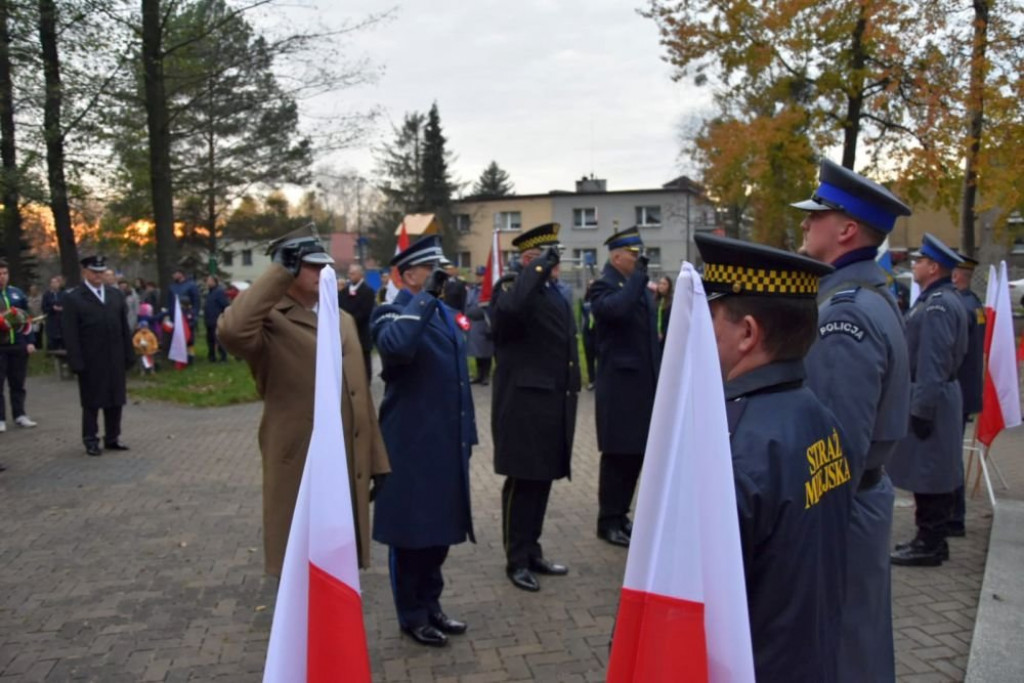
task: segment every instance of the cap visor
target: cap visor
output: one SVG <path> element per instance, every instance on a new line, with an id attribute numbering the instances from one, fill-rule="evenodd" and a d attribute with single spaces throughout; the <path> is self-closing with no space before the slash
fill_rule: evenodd
<path id="1" fill-rule="evenodd" d="M 108 269 L 104 266 L 88 266 L 87 269 L 88 269 L 95 272 L 99 272 L 101 273 L 106 271 Z"/>
<path id="2" fill-rule="evenodd" d="M 833 210 L 832 208 L 809 199 L 799 202 L 790 204 L 791 207 L 806 211 L 826 211 Z"/>
<path id="3" fill-rule="evenodd" d="M 325 253 L 314 253 L 303 256 L 302 261 L 305 263 L 320 265 L 327 265 L 335 263 L 334 259 L 329 255 Z"/>

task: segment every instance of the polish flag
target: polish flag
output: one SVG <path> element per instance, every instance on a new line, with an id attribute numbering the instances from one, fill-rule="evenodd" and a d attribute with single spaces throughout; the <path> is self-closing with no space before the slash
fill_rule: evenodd
<path id="1" fill-rule="evenodd" d="M 171 342 L 168 353 L 168 358 L 175 363 L 175 367 L 180 370 L 188 365 L 188 343 L 186 330 L 187 326 L 182 311 L 179 298 L 175 295 L 174 300 L 174 318 L 172 336 Z"/>
<path id="2" fill-rule="evenodd" d="M 354 524 L 341 416 L 342 364 L 336 275 L 330 266 L 321 270 L 317 334 L 315 397 L 313 429 L 288 540 L 264 672 L 264 683 L 333 683 L 338 681 L 370 683 L 371 675 L 359 585 L 356 532 Z"/>
<path id="3" fill-rule="evenodd" d="M 983 392 L 983 408 L 978 419 L 977 438 L 988 448 L 1001 430 L 1019 425 L 1022 421 L 1014 334 L 1006 265 L 1005 261 L 1000 264 L 1000 272 L 994 304 L 994 314 L 989 320 L 988 325 L 992 329 Z"/>
<path id="4" fill-rule="evenodd" d="M 672 316 L 655 401 L 607 678 L 609 683 L 669 683 L 699 681 L 752 683 L 755 679 L 725 402 L 715 339 L 707 299 L 698 275 L 690 264 L 684 262 L 675 291 Z"/>
<path id="5" fill-rule="evenodd" d="M 986 318 L 986 329 L 984 342 L 983 346 L 984 354 L 987 358 L 990 349 L 993 332 L 995 327 L 994 322 L 996 301 L 999 283 L 996 269 L 994 265 L 990 265 L 984 306 L 984 310 Z"/>
<path id="6" fill-rule="evenodd" d="M 388 303 L 392 302 L 402 288 L 398 285 L 401 281 L 399 269 L 392 266 L 384 302 Z M 406 229 L 405 224 L 403 220 L 398 238 L 396 243 L 395 256 L 409 247 L 409 238 Z"/>
<path id="7" fill-rule="evenodd" d="M 490 301 L 492 297 L 494 285 L 499 281 L 503 274 L 500 245 L 499 240 L 499 233 L 496 228 L 493 232 L 492 243 L 481 289 L 480 302 L 482 304 Z"/>

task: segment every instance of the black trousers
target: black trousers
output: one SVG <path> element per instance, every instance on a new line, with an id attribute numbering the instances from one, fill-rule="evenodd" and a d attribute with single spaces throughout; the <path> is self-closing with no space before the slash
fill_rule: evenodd
<path id="1" fill-rule="evenodd" d="M 599 479 L 599 502 L 598 531 L 602 532 L 621 527 L 628 519 L 628 515 L 643 462 L 643 454 L 623 454 L 601 453 Z"/>
<path id="2" fill-rule="evenodd" d="M 25 346 L 15 345 L 0 347 L 0 421 L 6 421 L 6 402 L 4 396 L 4 384 L 9 388 L 12 418 L 16 419 L 25 414 L 25 403 L 26 393 L 25 386 L 28 364 L 28 354 Z"/>
<path id="3" fill-rule="evenodd" d="M 109 445 L 114 444 L 119 440 L 121 429 L 122 406 L 103 407 L 104 423 L 104 444 Z M 83 443 L 87 446 L 99 444 L 98 431 L 98 414 L 100 409 L 92 408 L 82 408 L 82 433 Z"/>
<path id="4" fill-rule="evenodd" d="M 952 518 L 956 499 L 955 492 L 932 494 L 914 493 L 916 506 L 915 521 L 918 529 L 917 536 L 928 545 L 937 545 L 945 538 L 947 527 Z"/>
<path id="5" fill-rule="evenodd" d="M 225 349 L 218 342 L 215 324 L 206 326 L 206 338 L 208 350 L 208 359 L 211 363 L 215 361 L 219 351 L 220 361 L 227 361 L 227 354 Z"/>
<path id="6" fill-rule="evenodd" d="M 400 626 L 404 628 L 414 628 L 429 624 L 429 614 L 441 611 L 439 599 L 443 590 L 444 584 L 441 568 L 449 552 L 449 546 L 438 546 L 414 549 L 391 546 L 389 550 L 389 565 L 392 589 Z"/>
<path id="7" fill-rule="evenodd" d="M 482 381 L 489 381 L 492 361 L 491 357 L 476 357 L 477 378 Z"/>
<path id="8" fill-rule="evenodd" d="M 503 544 L 506 554 L 508 568 L 528 568 L 530 558 L 543 558 L 543 553 L 539 542 L 552 484 L 551 480 L 532 480 L 507 477 L 502 490 L 502 518 Z"/>

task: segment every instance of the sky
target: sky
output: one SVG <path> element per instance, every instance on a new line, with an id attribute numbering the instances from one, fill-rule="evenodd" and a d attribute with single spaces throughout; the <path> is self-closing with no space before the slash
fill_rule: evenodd
<path id="1" fill-rule="evenodd" d="M 329 27 L 394 7 L 393 18 L 346 38 L 345 53 L 351 59 L 366 58 L 384 70 L 377 83 L 348 89 L 301 105 L 315 115 L 379 109 L 383 115 L 366 145 L 332 154 L 324 160 L 339 170 L 372 176 L 375 170 L 372 147 L 392 138 L 391 126 L 400 124 L 406 111 L 426 112 L 436 100 L 449 148 L 457 156 L 451 169 L 457 181 L 472 183 L 493 159 L 511 175 L 517 194 L 544 193 L 554 189 L 573 190 L 575 180 L 591 173 L 608 181 L 608 190 L 656 188 L 684 172 L 694 172 L 680 156 L 680 125 L 708 108 L 709 93 L 671 79 L 672 68 L 663 61 L 656 24 L 635 12 L 644 0 L 406 0 L 395 5 L 369 0 L 301 0 L 303 4 L 280 6 L 265 20 L 318 21 Z"/>

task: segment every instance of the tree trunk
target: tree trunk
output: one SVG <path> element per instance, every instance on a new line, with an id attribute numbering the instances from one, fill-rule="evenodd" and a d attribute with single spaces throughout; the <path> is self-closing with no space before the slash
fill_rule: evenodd
<path id="1" fill-rule="evenodd" d="M 961 239 L 960 250 L 966 255 L 974 257 L 976 249 L 975 242 L 975 210 L 977 191 L 978 161 L 984 124 L 984 92 L 986 73 L 985 67 L 987 34 L 989 15 L 989 0 L 974 0 L 974 25 L 967 112 L 968 116 L 968 132 L 964 180 L 961 199 L 960 226 Z"/>
<path id="2" fill-rule="evenodd" d="M 0 170 L 0 200 L 3 204 L 3 224 L 5 253 L 8 262 L 11 283 L 21 286 L 26 286 L 21 255 L 22 233 L 20 211 L 19 175 L 16 159 L 15 130 L 13 96 L 12 71 L 10 53 L 11 40 L 9 28 L 10 4 L 7 0 L 0 0 L 0 158 L 2 158 L 2 170 Z"/>
<path id="3" fill-rule="evenodd" d="M 54 0 L 39 0 L 39 34 L 45 81 L 44 125 L 50 205 L 53 216 L 61 263 L 61 272 L 69 285 L 78 284 L 80 275 L 77 250 L 71 220 L 64 167 L 65 159 L 63 133 L 61 127 L 62 89 L 56 27 L 57 12 Z"/>
<path id="4" fill-rule="evenodd" d="M 859 15 L 852 37 L 851 48 L 851 82 L 847 97 L 848 108 L 844 124 L 844 136 L 842 160 L 842 166 L 853 171 L 856 158 L 857 146 L 861 125 L 861 119 L 864 101 L 864 70 L 866 62 L 866 56 L 864 44 L 864 36 L 866 29 L 867 19 L 865 15 L 866 9 L 862 2 Z"/>
<path id="5" fill-rule="evenodd" d="M 172 269 L 175 265 L 177 250 L 174 233 L 173 196 L 172 192 L 171 173 L 169 117 L 164 78 L 162 42 L 163 32 L 160 0 L 142 0 L 142 44 L 150 165 L 158 274 L 161 292 L 165 300 L 170 288 Z"/>

